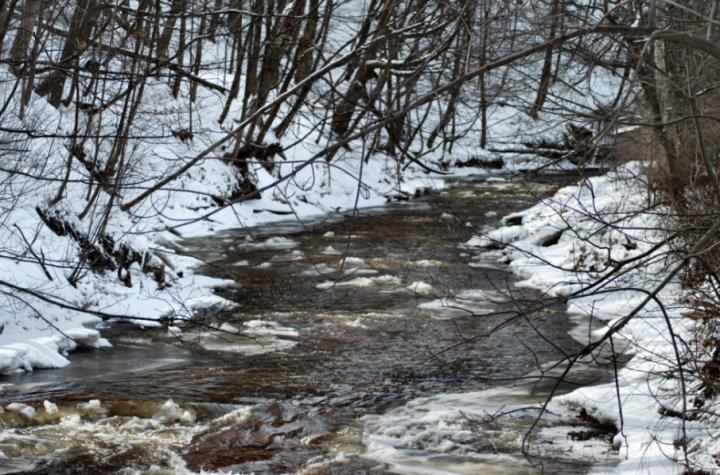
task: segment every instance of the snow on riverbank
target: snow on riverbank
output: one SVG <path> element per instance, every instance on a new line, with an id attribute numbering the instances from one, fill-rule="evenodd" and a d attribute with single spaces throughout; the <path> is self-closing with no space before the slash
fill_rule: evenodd
<path id="1" fill-rule="evenodd" d="M 25 257 L 17 260 L 0 259 L 0 278 L 8 284 L 33 292 L 15 292 L 12 296 L 0 295 L 0 373 L 37 368 L 57 368 L 70 364 L 66 354 L 81 345 L 98 348 L 110 346 L 110 342 L 101 337 L 102 318 L 92 312 L 136 318 L 135 323 L 147 326 L 157 326 L 155 320 L 171 316 L 181 319 L 190 318 L 196 309 L 233 304 L 213 294 L 213 288 L 234 283 L 194 274 L 192 270 L 201 261 L 182 255 L 182 250 L 176 243 L 178 235 L 161 229 L 171 222 L 193 222 L 179 229 L 185 237 L 241 226 L 249 226 L 296 218 L 305 219 L 336 211 L 382 205 L 399 193 L 411 196 L 419 189 L 440 189 L 445 185 L 442 179 L 429 177 L 412 168 L 404 181 L 398 182 L 391 168 L 365 164 L 362 175 L 349 173 L 353 164 L 347 163 L 342 174 L 336 171 L 331 184 L 309 186 L 299 175 L 298 182 L 284 188 L 285 200 L 276 189 L 263 193 L 261 198 L 227 208 L 206 220 L 199 220 L 204 211 L 193 209 L 182 194 L 161 218 L 135 222 L 120 214 L 112 216 L 110 227 L 113 236 L 122 236 L 123 242 L 142 252 L 162 253 L 174 265 L 166 286 L 160 286 L 135 263 L 130 269 L 132 286 L 128 287 L 112 271 L 101 274 L 85 271 L 74 287 L 67 281 L 73 270 L 61 264 L 77 252 L 77 244 L 67 237 L 58 236 L 42 225 L 35 211 L 35 206 L 41 206 L 52 190 L 45 190 L 12 211 L 9 219 L 20 226 L 0 228 L 0 239 L 17 254 L 25 253 Z M 18 228 L 37 230 L 32 239 L 32 252 L 48 258 L 44 266 L 29 252 L 28 244 Z M 289 240 L 279 237 L 272 242 L 250 245 L 286 248 L 292 244 Z M 328 177 L 328 168 L 319 165 L 307 173 L 315 173 L 317 178 Z M 66 209 L 64 214 L 70 219 L 80 210 Z M 209 181 L 216 182 L 226 179 L 219 175 Z M 70 308 L 87 309 L 88 313 Z"/>
<path id="2" fill-rule="evenodd" d="M 657 286 L 675 260 L 664 243 L 662 211 L 647 206 L 648 193 L 643 171 L 637 162 L 605 176 L 588 179 L 578 186 L 564 187 L 552 197 L 525 211 L 505 217 L 503 227 L 472 239 L 467 245 L 474 248 L 503 248 L 501 260 L 510 261 L 510 267 L 525 280 L 519 284 L 542 290 L 548 295 L 568 297 L 568 313 L 573 317 L 604 322 L 601 328 L 582 326 L 572 331 L 581 341 L 589 336 L 596 342 L 610 327 L 635 310 Z M 682 347 L 680 340 L 692 345 L 695 323 L 681 314 L 688 310 L 683 301 L 684 292 L 677 281 L 672 281 L 657 296 L 663 307 L 652 301 L 612 338 L 614 349 L 632 356 L 618 373 L 616 382 L 581 388 L 553 400 L 549 409 L 577 414 L 581 408 L 597 420 L 614 423 L 619 431 L 613 442 L 619 447 L 621 462 L 615 471 L 631 473 L 675 473 L 682 470 L 676 461 L 684 458 L 679 442 L 683 428 L 695 447 L 709 435 L 703 424 L 687 422 L 684 428 L 681 418 L 662 415 L 682 413 L 683 403 L 673 341 L 667 324 L 672 325 L 676 343 Z M 607 357 L 610 353 L 606 345 L 599 353 Z M 602 276 L 609 276 L 600 283 L 595 284 Z"/>
<path id="3" fill-rule="evenodd" d="M 365 164 L 356 154 L 347 153 L 330 163 L 319 161 L 298 171 L 291 179 L 261 193 L 258 198 L 218 209 L 209 196 L 226 196 L 237 181 L 237 171 L 221 160 L 209 159 L 198 164 L 167 190 L 162 190 L 128 214 L 115 207 L 104 217 L 107 196 L 87 210 L 88 172 L 76 161 L 67 171 L 66 149 L 61 139 L 33 139 L 13 165 L 20 173 L 0 171 L 0 180 L 11 181 L 14 187 L 5 192 L 4 222 L 0 229 L 3 254 L 0 259 L 0 293 L 0 374 L 39 368 L 57 368 L 69 364 L 66 354 L 81 345 L 106 348 L 110 343 L 101 337 L 102 318 L 96 312 L 132 320 L 144 326 L 155 326 L 164 317 L 187 319 L 199 308 L 232 305 L 213 294 L 213 288 L 233 283 L 194 274 L 192 269 L 202 262 L 185 255 L 177 240 L 234 228 L 260 225 L 290 219 L 310 219 L 330 213 L 383 205 L 390 200 L 410 198 L 427 190 L 443 190 L 446 177 L 430 174 L 413 164 L 401 172 L 391 157 L 377 157 Z M 94 240 L 103 231 L 119 245 L 126 245 L 153 261 L 160 256 L 168 263 L 166 285 L 160 285 L 136 263 L 129 268 L 129 287 L 112 270 L 101 273 L 72 267 L 80 251 L 78 243 L 67 236 L 58 236 L 42 222 L 36 210 L 46 208 Z M 176 167 L 173 157 L 193 155 L 224 133 L 220 127 L 209 129 L 193 143 L 180 143 L 171 138 L 160 144 L 135 144 L 137 178 L 147 185 Z M 24 119 L 15 117 L 18 127 L 30 124 L 39 130 L 63 132 L 63 126 L 75 112 L 72 108 L 58 110 L 48 106 L 42 98 L 33 97 Z M 309 143 L 287 150 L 287 161 L 278 163 L 272 175 L 259 163 L 250 164 L 258 188 L 268 186 L 281 176 L 288 176 L 319 147 Z M 212 96 L 202 97 L 196 109 L 198 114 L 211 116 L 220 107 Z M 69 171 L 69 180 L 62 201 L 47 208 L 58 190 L 59 183 Z M 39 181 L 23 174 L 41 167 L 58 181 Z M 483 168 L 450 168 L 449 176 L 490 173 Z M 293 247 L 279 236 L 272 242 L 247 244 L 278 248 Z M 537 159 L 518 163 L 510 161 L 504 171 L 538 165 Z M 174 111 L 174 103 L 165 99 L 152 106 L 155 112 L 162 106 Z M 160 131 L 170 128 L 172 124 L 157 123 L 152 126 Z M 459 148 L 458 156 L 469 154 L 471 149 Z M 68 281 L 75 273 L 75 286 Z M 0 84 L 0 94 L 9 94 Z"/>
<path id="4" fill-rule="evenodd" d="M 476 252 L 473 261 L 495 259 L 507 263 L 523 280 L 517 284 L 541 290 L 546 297 L 568 298 L 568 314 L 576 325 L 570 335 L 584 345 L 601 338 L 610 327 L 635 310 L 656 287 L 677 259 L 663 243 L 663 210 L 647 206 L 648 193 L 641 164 L 631 163 L 605 176 L 590 178 L 578 185 L 561 188 L 555 195 L 522 212 L 506 216 L 501 227 L 477 236 L 462 246 Z M 538 429 L 536 450 L 556 459 L 587 460 L 596 465 L 596 472 L 645 473 L 682 473 L 685 450 L 679 442 L 684 431 L 688 437 L 688 459 L 710 471 L 717 470 L 715 431 L 706 421 L 684 421 L 675 415 L 683 412 L 683 399 L 670 325 L 682 355 L 696 344 L 696 322 L 682 315 L 688 310 L 679 282 L 673 281 L 656 295 L 663 307 L 652 301 L 611 338 L 614 351 L 622 354 L 616 382 L 586 386 L 553 398 L 548 407 L 547 420 L 560 417 L 559 426 Z M 401 472 L 454 473 L 461 471 L 451 461 L 475 464 L 500 462 L 498 455 L 489 455 L 483 444 L 496 443 L 516 451 L 528 425 L 515 427 L 522 414 L 510 414 L 497 423 L 507 430 L 497 434 L 476 435 L 484 426 L 468 419 L 468 414 L 486 415 L 520 406 L 540 405 L 547 395 L 516 393 L 524 389 L 508 387 L 470 393 L 415 400 L 384 415 L 365 417 L 365 440 L 370 458 L 386 462 Z M 613 443 L 586 444 L 570 439 L 567 421 L 582 414 L 617 427 Z M 606 344 L 576 365 L 580 374 L 603 362 L 612 375 L 611 348 Z M 687 406 L 700 386 L 687 376 Z"/>
<path id="5" fill-rule="evenodd" d="M 233 283 L 194 274 L 193 269 L 202 262 L 184 255 L 179 239 L 232 229 L 297 218 L 303 219 L 338 211 L 380 205 L 395 196 L 410 197 L 424 188 L 442 189 L 444 182 L 411 165 L 399 176 L 396 162 L 387 156 L 363 163 L 356 154 L 344 154 L 329 164 L 323 160 L 305 167 L 289 179 L 252 200 L 219 209 L 213 197 L 228 197 L 239 181 L 236 168 L 215 156 L 203 160 L 172 184 L 127 213 L 119 208 L 119 202 L 127 201 L 183 164 L 178 158 L 195 156 L 227 132 L 227 127 L 217 123 L 216 116 L 223 109 L 224 99 L 201 88 L 190 118 L 183 105 L 186 95 L 177 100 L 168 95 L 166 84 L 149 80 L 146 90 L 154 100 L 143 101 L 137 114 L 142 117 L 127 134 L 139 137 L 156 134 L 157 140 L 132 139 L 128 147 L 128 186 L 124 196 L 109 196 L 79 160 L 68 159 L 69 135 L 78 116 L 78 129 L 97 127 L 114 137 L 122 109 L 108 108 L 101 124 L 69 107 L 55 109 L 40 96 L 33 96 L 23 113 L 11 82 L 0 83 L 0 95 L 9 105 L 3 117 L 3 126 L 35 131 L 32 139 L 23 140 L 17 154 L 7 154 L 0 176 L 3 187 L 0 196 L 0 373 L 67 366 L 67 353 L 81 345 L 99 348 L 111 345 L 99 332 L 105 316 L 117 316 L 148 327 L 165 317 L 188 319 L 199 308 L 232 305 L 214 294 L 213 288 Z M 96 246 L 105 246 L 115 253 L 122 245 L 143 256 L 126 270 L 111 267 L 99 273 L 79 264 L 83 237 Z M 277 164 L 272 174 L 258 163 L 249 164 L 255 185 L 262 188 L 291 173 L 321 147 L 310 140 L 287 151 L 287 160 Z M 200 125 L 192 141 L 180 141 L 168 132 L 193 119 Z M 41 220 L 41 211 L 69 225 L 80 239 L 58 233 Z M 85 142 L 87 156 L 112 156 L 111 144 Z M 143 270 L 146 262 L 164 270 L 159 277 Z M 0 67 L 0 76 L 11 76 L 7 70 Z M 89 200 L 97 192 L 97 202 Z"/>
<path id="6" fill-rule="evenodd" d="M 116 154 L 113 139 L 125 122 L 122 104 L 108 106 L 100 118 L 76 109 L 72 104 L 57 109 L 35 94 L 24 109 L 11 81 L 0 83 L 0 94 L 7 106 L 2 126 L 31 133 L 6 138 L 19 143 L 17 152 L 8 153 L 0 177 L 4 187 L 0 199 L 0 373 L 37 368 L 54 368 L 69 364 L 65 354 L 80 343 L 96 347 L 109 346 L 97 330 L 100 319 L 94 312 L 129 317 L 146 326 L 169 314 L 186 319 L 199 307 L 230 304 L 214 296 L 211 288 L 228 283 L 192 274 L 199 261 L 186 256 L 177 244 L 179 239 L 295 218 L 306 219 L 339 211 L 382 205 L 390 199 L 409 199 L 425 189 L 442 189 L 445 180 L 413 164 L 399 166 L 395 157 L 378 154 L 364 163 L 360 146 L 338 152 L 330 163 L 320 159 L 308 165 L 308 160 L 324 148 L 328 140 L 307 123 L 298 123 L 292 135 L 284 138 L 285 160 L 277 160 L 272 172 L 256 161 L 249 162 L 249 178 L 261 192 L 257 198 L 221 208 L 217 205 L 238 191 L 239 171 L 222 156 L 230 150 L 220 150 L 193 165 L 187 172 L 127 212 L 119 207 L 183 166 L 229 132 L 234 125 L 216 121 L 226 102 L 224 97 L 201 87 L 191 105 L 188 85 L 184 83 L 176 100 L 168 92 L 166 82 L 148 78 L 145 88 L 146 99 L 138 103 L 137 118 L 127 130 L 124 185 L 120 196 L 104 188 L 82 157 L 94 157 L 97 167 Z M 114 252 L 124 245 L 143 256 L 142 261 L 165 268 L 165 285 L 160 285 L 135 262 L 121 279 L 114 269 L 99 273 L 76 267 L 82 251 L 76 239 L 55 234 L 41 219 L 38 209 L 69 224 L 96 245 L 107 235 Z M 543 120 L 532 120 L 519 108 L 497 105 L 488 110 L 488 132 L 491 143 L 507 146 L 527 140 L 561 140 L 565 123 L 548 111 Z M 492 161 L 499 155 L 478 149 L 477 138 L 471 134 L 456 141 L 452 155 L 444 156 L 441 149 L 422 157 L 433 169 L 450 165 L 450 174 L 489 173 L 481 168 L 452 168 L 453 162 L 476 158 Z M 589 111 L 598 100 L 612 97 L 611 78 L 594 75 L 583 84 L 555 92 L 576 104 L 585 104 Z M 536 157 L 505 160 L 505 172 L 541 165 Z M 86 141 L 75 151 L 72 137 L 85 133 L 107 136 L 109 140 Z M 192 140 L 180 140 L 173 132 L 194 123 Z M 200 72 L 214 81 L 231 81 L 214 70 Z M 222 45 L 210 48 L 203 57 L 222 57 Z M 241 101 L 235 101 L 227 117 L 240 116 Z M 0 77 L 13 77 L 7 68 L 0 68 Z M 553 167 L 561 169 L 570 165 L 566 162 Z"/>

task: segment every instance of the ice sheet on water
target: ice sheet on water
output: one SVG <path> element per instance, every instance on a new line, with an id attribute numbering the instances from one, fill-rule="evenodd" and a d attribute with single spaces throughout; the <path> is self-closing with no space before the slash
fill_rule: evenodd
<path id="1" fill-rule="evenodd" d="M 401 285 L 401 281 L 398 277 L 390 275 L 381 275 L 374 277 L 360 277 L 344 281 L 332 282 L 334 281 L 326 281 L 316 285 L 317 289 L 325 290 L 333 288 L 338 288 L 357 287 L 361 288 L 366 287 L 373 287 L 386 286 L 397 287 Z"/>
<path id="2" fill-rule="evenodd" d="M 301 273 L 300 275 L 307 276 L 321 276 L 334 273 L 337 269 L 326 264 L 322 263 L 317 264 L 312 266 Z"/>
<path id="3" fill-rule="evenodd" d="M 364 267 L 365 263 L 363 259 L 358 257 L 347 256 L 339 261 L 339 265 L 348 269 L 355 269 Z"/>
<path id="4" fill-rule="evenodd" d="M 170 335 L 174 338 L 179 338 L 184 341 L 196 344 L 206 350 L 251 355 L 256 355 L 279 351 L 287 350 L 295 346 L 297 342 L 293 339 L 299 336 L 299 331 L 295 328 L 284 326 L 272 320 L 248 320 L 240 324 L 231 324 L 226 322 L 216 327 L 202 327 Z"/>
<path id="5" fill-rule="evenodd" d="M 456 294 L 456 299 L 463 300 L 477 302 L 504 303 L 510 300 L 510 296 L 503 292 L 495 289 L 469 289 L 461 291 Z"/>
<path id="6" fill-rule="evenodd" d="M 489 302 L 480 302 L 444 297 L 427 302 L 419 303 L 418 308 L 429 313 L 434 318 L 442 320 L 460 317 L 470 317 L 475 315 L 487 313 L 493 310 L 493 305 Z"/>
<path id="7" fill-rule="evenodd" d="M 297 242 L 289 238 L 278 236 L 273 236 L 261 242 L 248 241 L 240 243 L 236 247 L 239 249 L 272 250 L 283 250 L 295 248 L 298 244 Z"/>
<path id="8" fill-rule="evenodd" d="M 412 261 L 408 262 L 408 265 L 411 266 L 424 268 L 435 267 L 441 266 L 443 264 L 441 261 L 437 260 L 424 259 L 422 260 Z"/>
<path id="9" fill-rule="evenodd" d="M 415 294 L 426 296 L 434 294 L 434 289 L 432 285 L 422 281 L 415 281 L 405 288 L 411 292 Z"/>

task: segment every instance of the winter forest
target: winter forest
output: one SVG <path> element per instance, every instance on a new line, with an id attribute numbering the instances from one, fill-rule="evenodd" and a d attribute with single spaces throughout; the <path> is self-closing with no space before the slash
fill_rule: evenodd
<path id="1" fill-rule="evenodd" d="M 720 473 L 720 0 L 0 0 L 0 473 L 313 474 Z"/>

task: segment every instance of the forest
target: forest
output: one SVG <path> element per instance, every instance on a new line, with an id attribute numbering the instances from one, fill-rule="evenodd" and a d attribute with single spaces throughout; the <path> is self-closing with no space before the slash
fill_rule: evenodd
<path id="1" fill-rule="evenodd" d="M 720 178 L 720 0 L 0 0 L 0 473 L 698 473 L 720 473 Z"/>

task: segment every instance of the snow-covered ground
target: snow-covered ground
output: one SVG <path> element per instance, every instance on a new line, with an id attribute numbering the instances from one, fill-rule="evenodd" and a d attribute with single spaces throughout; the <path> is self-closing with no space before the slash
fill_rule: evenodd
<path id="1" fill-rule="evenodd" d="M 506 216 L 501 227 L 474 237 L 464 246 L 476 250 L 476 260 L 496 259 L 509 263 L 511 269 L 525 279 L 519 285 L 542 290 L 546 296 L 567 298 L 568 315 L 577 323 L 571 335 L 583 344 L 601 339 L 612 328 L 625 323 L 607 343 L 593 352 L 598 361 L 608 364 L 614 351 L 622 354 L 616 381 L 583 387 L 552 399 L 548 407 L 550 413 L 576 417 L 581 410 L 601 422 L 614 424 L 617 430 L 612 446 L 619 449 L 616 467 L 609 471 L 625 473 L 681 473 L 687 457 L 690 463 L 712 472 L 718 469 L 714 456 L 718 451 L 715 433 L 708 419 L 686 420 L 677 416 L 689 408 L 700 387 L 697 380 L 685 374 L 685 398 L 674 344 L 682 358 L 698 350 L 696 321 L 684 316 L 688 310 L 686 292 L 675 279 L 657 293 L 657 299 L 645 302 L 678 259 L 665 244 L 663 209 L 648 206 L 648 190 L 642 165 L 636 162 L 627 165 L 607 175 L 588 179 L 578 185 L 562 188 L 552 197 L 525 211 Z M 462 395 L 444 395 L 452 403 L 448 405 L 436 399 L 415 401 L 387 415 L 368 419 L 365 436 L 371 457 L 388 461 L 401 468 L 418 461 L 402 449 L 408 444 L 445 454 L 472 450 L 472 436 L 468 432 L 466 414 L 475 412 L 489 414 L 505 405 L 503 400 L 513 389 L 494 396 L 487 391 Z M 600 444 L 594 448 L 598 456 L 611 448 Z M 586 358 L 577 362 L 578 368 L 593 362 Z M 556 435 L 567 440 L 566 446 L 573 444 L 565 433 Z M 687 448 L 681 442 L 683 432 L 688 436 Z M 476 463 L 487 463 L 487 458 L 478 456 Z M 634 317 L 625 322 L 624 317 L 634 313 Z"/>
<path id="2" fill-rule="evenodd" d="M 174 99 L 165 80 L 148 77 L 131 124 L 126 126 L 124 103 L 112 101 L 97 115 L 72 104 L 52 108 L 43 97 L 33 94 L 23 106 L 15 77 L 5 65 L 0 70 L 0 97 L 4 105 L 0 141 L 15 144 L 12 150 L 4 150 L 0 197 L 0 373 L 37 368 L 53 368 L 68 365 L 67 353 L 80 343 L 96 347 L 109 346 L 98 331 L 103 316 L 130 317 L 144 326 L 164 317 L 188 318 L 199 307 L 231 304 L 213 295 L 212 288 L 230 283 L 193 274 L 192 269 L 200 262 L 184 255 L 176 243 L 178 239 L 296 217 L 302 219 L 337 211 L 381 205 L 394 195 L 412 196 L 419 188 L 442 188 L 445 182 L 412 165 L 401 169 L 394 157 L 378 154 L 366 163 L 361 158 L 363 147 L 359 140 L 348 150 L 340 150 L 332 161 L 319 160 L 307 166 L 308 160 L 328 145 L 330 138 L 317 131 L 316 125 L 299 120 L 281 140 L 286 160 L 278 160 L 272 173 L 258 163 L 250 163 L 252 181 L 263 191 L 257 199 L 219 208 L 216 201 L 232 195 L 238 184 L 238 171 L 222 157 L 230 149 L 222 148 L 197 163 L 181 176 L 126 213 L 119 208 L 163 178 L 177 171 L 236 127 L 234 121 L 217 122 L 228 99 L 214 90 L 198 87 L 193 101 L 189 85 L 184 82 Z M 530 119 L 523 104 L 501 97 L 488 108 L 488 144 L 499 149 L 544 139 L 559 141 L 565 129 L 565 106 L 587 112 L 612 99 L 619 78 L 602 72 L 586 75 L 580 66 L 566 74 L 577 78 L 571 87 L 558 81 L 550 90 L 553 101 L 539 120 Z M 111 270 L 102 274 L 75 268 L 80 250 L 75 240 L 54 234 L 39 218 L 37 208 L 75 225 L 78 231 L 97 241 L 101 233 L 112 237 L 116 246 L 127 245 L 153 262 L 161 258 L 166 265 L 166 284 L 160 286 L 135 263 L 129 270 L 132 286 L 128 287 Z M 444 156 L 440 148 L 422 158 L 434 167 L 470 158 L 497 158 L 496 154 L 479 149 L 479 134 L 469 133 L 454 144 L 451 156 Z M 203 43 L 203 55 L 209 66 L 198 73 L 204 80 L 229 88 L 233 77 L 214 65 L 223 62 L 225 43 Z M 76 153 L 97 168 L 122 169 L 123 182 L 118 195 L 102 186 L 80 158 L 69 158 Z M 532 77 L 538 66 L 530 60 L 516 74 L 498 76 L 533 90 Z M 348 45 L 344 37 L 358 27 L 341 15 L 333 43 L 341 54 Z M 110 81 L 102 93 L 104 98 L 121 97 L 126 86 Z M 533 157 L 528 162 L 507 162 L 506 171 L 538 165 Z M 240 117 L 241 101 L 233 101 L 227 116 Z M 119 130 L 129 138 L 120 154 L 116 149 Z M 175 131 L 192 129 L 192 139 L 180 140 Z M 431 128 L 439 119 L 433 111 L 426 127 Z M 479 169 L 461 169 L 451 173 L 480 173 Z M 4 37 L 8 49 L 15 31 Z M 107 166 L 111 156 L 119 160 L 114 166 Z M 112 61 L 108 67 L 121 68 L 123 64 Z M 353 1 L 343 8 L 359 8 Z"/>
<path id="3" fill-rule="evenodd" d="M 74 306 L 108 315 L 133 318 L 136 323 L 146 326 L 159 325 L 155 320 L 165 317 L 188 319 L 197 308 L 232 305 L 213 293 L 213 288 L 234 283 L 194 274 L 192 269 L 201 262 L 183 254 L 177 244 L 178 234 L 162 230 L 164 224 L 161 218 L 135 224 L 128 216 L 114 215 L 113 235 L 120 236 L 135 249 L 163 253 L 174 266 L 167 286 L 160 286 L 136 264 L 131 267 L 132 287 L 125 286 L 112 271 L 101 275 L 89 271 L 73 286 L 67 282 L 72 270 L 55 264 L 77 253 L 77 245 L 70 238 L 57 236 L 40 223 L 35 210 L 47 197 L 38 194 L 36 199 L 26 199 L 10 213 L 9 221 L 20 224 L 17 228 L 8 226 L 0 228 L 0 237 L 7 247 L 19 253 L 25 251 L 28 256 L 20 260 L 0 259 L 0 279 L 18 288 L 29 289 L 35 294 L 20 291 L 0 296 L 0 373 L 37 368 L 56 368 L 68 365 L 67 352 L 82 344 L 94 347 L 105 347 L 111 344 L 100 336 L 101 316 L 68 308 Z M 202 213 L 182 202 L 168 206 L 169 210 L 164 216 L 164 221 L 198 220 L 192 224 L 181 228 L 179 236 L 186 237 L 241 226 L 250 226 L 293 218 L 307 219 L 331 212 L 382 205 L 395 195 L 413 195 L 418 188 L 441 189 L 445 182 L 411 169 L 401 183 L 394 178 L 394 170 L 372 163 L 364 166 L 361 174 L 351 174 L 352 165 L 348 164 L 341 170 L 319 165 L 304 172 L 315 176 L 299 176 L 296 183 L 284 188 L 283 193 L 276 189 L 263 193 L 262 198 L 227 208 L 206 220 L 201 220 Z M 28 253 L 26 241 L 18 228 L 31 232 L 32 248 L 36 254 L 50 257 L 44 267 Z M 306 184 L 305 180 L 332 180 L 332 184 Z M 259 166 L 260 182 L 273 179 Z M 69 220 L 78 210 L 62 211 Z M 260 242 L 248 246 L 262 246 L 268 243 Z"/>
<path id="4" fill-rule="evenodd" d="M 181 177 L 127 213 L 118 207 L 184 164 L 186 157 L 194 157 L 228 131 L 214 120 L 223 106 L 223 99 L 200 88 L 196 103 L 189 109 L 182 93 L 177 101 L 168 95 L 165 84 L 150 80 L 146 88 L 148 99 L 141 104 L 131 135 L 157 134 L 160 138 L 151 140 L 133 139 L 126 162 L 128 186 L 121 197 L 112 196 L 99 188 L 83 164 L 66 159 L 76 117 L 74 106 L 55 109 L 38 96 L 32 97 L 21 118 L 19 100 L 10 82 L 0 82 L 0 96 L 10 104 L 2 119 L 2 126 L 33 131 L 32 139 L 22 140 L 22 150 L 6 158 L 0 181 L 6 185 L 0 196 L 0 373 L 37 368 L 56 368 L 68 364 L 67 353 L 80 343 L 96 347 L 109 346 L 97 330 L 103 316 L 131 317 L 146 326 L 163 317 L 188 318 L 196 308 L 230 304 L 213 295 L 212 288 L 231 283 L 193 274 L 192 269 L 200 262 L 185 255 L 177 245 L 177 239 L 294 218 L 305 219 L 333 212 L 381 205 L 396 197 L 411 197 L 419 190 L 446 186 L 442 176 L 428 174 L 415 164 L 400 170 L 395 159 L 380 154 L 365 164 L 357 151 L 342 151 L 330 164 L 322 159 L 307 166 L 302 165 L 325 145 L 307 137 L 286 150 L 286 160 L 277 162 L 272 174 L 258 163 L 251 163 L 251 174 L 258 189 L 268 187 L 258 198 L 226 207 L 217 207 L 212 197 L 227 197 L 238 183 L 237 169 L 215 156 L 202 160 Z M 111 271 L 100 274 L 74 267 L 80 250 L 77 242 L 66 236 L 58 236 L 38 217 L 38 207 L 71 224 L 96 241 L 100 232 L 144 255 L 150 263 L 164 257 L 167 285 L 160 286 L 135 263 L 130 269 L 132 287 L 127 286 Z M 501 146 L 545 137 L 558 140 L 565 127 L 551 112 L 537 122 L 511 106 L 496 106 L 489 111 L 491 143 Z M 435 166 L 473 157 L 498 158 L 494 153 L 480 150 L 472 136 L 459 140 L 451 157 L 426 157 Z M 78 130 L 98 128 L 113 137 L 122 111 L 109 108 L 100 124 L 91 117 L 79 116 Z M 196 125 L 195 139 L 184 143 L 166 132 L 193 120 Z M 609 87 L 598 88 L 594 76 L 583 87 L 596 93 L 583 96 L 588 105 L 611 94 Z M 505 172 L 538 166 L 538 158 L 506 160 Z M 87 143 L 86 154 L 110 155 L 112 142 Z M 450 168 L 450 174 L 488 173 L 480 168 Z M 582 100 L 577 87 L 568 92 L 568 100 Z M 91 206 L 89 196 L 99 191 L 99 199 Z M 60 185 L 67 173 L 68 186 L 62 191 Z M 282 177 L 290 177 L 276 186 L 270 187 Z M 556 168 L 568 167 L 569 163 L 559 163 Z"/>

